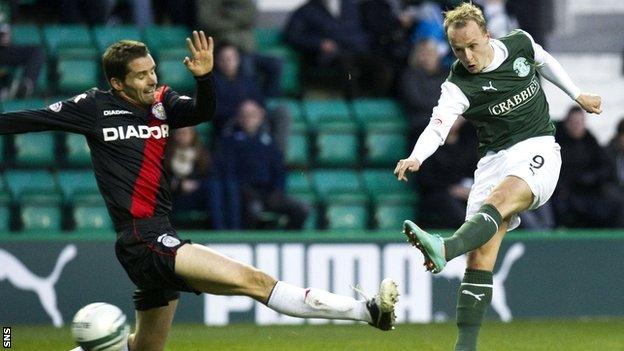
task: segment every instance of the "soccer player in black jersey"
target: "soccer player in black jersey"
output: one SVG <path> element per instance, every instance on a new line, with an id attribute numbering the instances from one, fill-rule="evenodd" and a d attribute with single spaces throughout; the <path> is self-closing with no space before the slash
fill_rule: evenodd
<path id="1" fill-rule="evenodd" d="M 197 80 L 196 98 L 177 94 L 165 85 L 157 86 L 156 65 L 146 46 L 138 41 L 123 40 L 110 46 L 102 57 L 104 72 L 112 90 L 104 91 L 95 88 L 67 100 L 50 105 L 47 109 L 13 112 L 0 115 L 0 134 L 19 133 L 49 130 L 58 130 L 83 134 L 87 138 L 97 182 L 113 221 L 117 235 L 115 246 L 118 259 L 137 288 L 133 296 L 136 312 L 136 326 L 128 341 L 128 350 L 163 350 L 179 298 L 179 291 L 225 295 L 246 295 L 279 312 L 293 316 L 308 318 L 344 319 L 364 321 L 382 330 L 391 330 L 394 320 L 394 307 L 398 296 L 396 283 L 390 279 L 382 280 L 379 293 L 370 299 L 358 300 L 313 288 L 303 289 L 275 279 L 251 266 L 235 261 L 204 246 L 180 239 L 168 220 L 171 209 L 170 191 L 163 165 L 163 150 L 173 129 L 195 125 L 211 119 L 216 105 L 211 73 L 213 66 L 213 40 L 196 31 L 186 40 L 190 55 L 182 61 Z"/>

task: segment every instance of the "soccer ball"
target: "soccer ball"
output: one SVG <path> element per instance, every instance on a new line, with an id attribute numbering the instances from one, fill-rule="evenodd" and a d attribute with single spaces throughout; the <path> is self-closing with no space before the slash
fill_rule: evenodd
<path id="1" fill-rule="evenodd" d="M 118 307 L 102 302 L 96 302 L 85 306 L 77 312 L 72 321 L 71 330 L 74 341 L 86 351 L 120 351 L 126 345 L 130 329 L 126 321 L 126 316 Z"/>

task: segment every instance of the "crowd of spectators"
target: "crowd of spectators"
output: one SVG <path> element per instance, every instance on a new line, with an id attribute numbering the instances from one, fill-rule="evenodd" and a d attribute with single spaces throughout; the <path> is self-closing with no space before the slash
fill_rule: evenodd
<path id="1" fill-rule="evenodd" d="M 140 29 L 157 23 L 177 24 L 204 30 L 216 40 L 214 79 L 218 104 L 210 136 L 200 135 L 195 128 L 185 128 L 175 132 L 166 152 L 166 166 L 170 169 L 173 201 L 176 211 L 200 211 L 208 215 L 210 228 L 222 230 L 270 228 L 279 223 L 285 229 L 301 229 L 312 210 L 307 204 L 287 194 L 285 186 L 287 171 L 285 156 L 292 119 L 290 111 L 280 104 L 267 105 L 267 99 L 282 97 L 281 85 L 284 63 L 281 56 L 258 52 L 254 34 L 258 13 L 256 0 L 129 0 L 63 0 L 58 5 L 58 22 L 97 25 L 133 24 Z M 301 90 L 291 98 L 299 98 L 319 90 L 347 100 L 362 97 L 380 97 L 396 99 L 402 104 L 410 131 L 410 147 L 428 123 L 430 114 L 440 95 L 440 86 L 447 77 L 453 58 L 443 30 L 443 11 L 458 4 L 461 0 L 308 0 L 288 14 L 282 29 L 281 40 L 297 53 L 300 65 Z M 558 127 L 556 138 L 562 147 L 563 163 L 559 184 L 551 202 L 536 212 L 522 214 L 523 226 L 529 229 L 550 229 L 558 227 L 624 227 L 624 121 L 619 124 L 617 134 L 605 149 L 601 147 L 585 126 L 585 114 L 580 108 L 572 108 Z M 451 130 L 446 142 L 415 177 L 420 195 L 420 220 L 426 227 L 455 228 L 463 222 L 466 202 L 477 161 L 475 133 L 471 126 L 461 118 Z M 45 60 L 45 52 L 41 47 L 13 45 L 11 41 L 11 24 L 19 8 L 17 0 L 0 1 L 0 90 L 3 99 L 29 97 Z M 548 14 L 548 2 L 530 1 L 531 6 L 515 0 L 475 0 L 483 8 L 491 35 L 496 38 L 519 26 L 529 31 L 537 41 L 543 44 L 548 27 L 543 20 L 531 21 L 525 9 L 539 6 Z M 6 66 L 22 67 L 23 72 L 18 78 L 4 72 Z"/>

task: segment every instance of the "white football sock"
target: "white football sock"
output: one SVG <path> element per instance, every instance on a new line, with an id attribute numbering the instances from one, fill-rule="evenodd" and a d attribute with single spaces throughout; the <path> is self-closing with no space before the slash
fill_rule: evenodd
<path id="1" fill-rule="evenodd" d="M 355 300 L 354 298 L 335 294 L 319 289 L 309 288 L 305 289 L 297 287 L 281 281 L 278 281 L 271 294 L 268 301 L 267 306 L 276 311 L 290 316 L 308 318 L 340 319 L 372 322 L 370 315 L 367 309 L 365 300 Z"/>
<path id="2" fill-rule="evenodd" d="M 69 350 L 72 351 L 85 351 L 80 347 L 76 347 L 76 348 Z"/>

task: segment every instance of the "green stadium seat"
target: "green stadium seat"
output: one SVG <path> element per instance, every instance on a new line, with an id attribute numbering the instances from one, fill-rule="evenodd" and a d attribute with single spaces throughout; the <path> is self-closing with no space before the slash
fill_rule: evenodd
<path id="1" fill-rule="evenodd" d="M 34 24 L 15 24 L 11 26 L 11 40 L 13 44 L 18 45 L 39 45 L 43 44 L 43 38 L 40 30 L 38 26 Z"/>
<path id="2" fill-rule="evenodd" d="M 294 125 L 302 124 L 307 125 L 307 122 L 304 116 L 303 111 L 301 105 L 298 101 L 294 99 L 284 98 L 272 98 L 266 100 L 266 106 L 268 110 L 273 110 L 277 108 L 285 108 L 288 112 L 291 117 L 293 126 Z"/>
<path id="3" fill-rule="evenodd" d="M 96 203 L 99 205 L 103 205 L 103 200 L 100 194 L 95 177 L 92 170 L 63 170 L 58 173 L 58 179 L 63 196 L 65 200 L 71 203 L 75 203 L 79 202 L 91 204 Z"/>
<path id="4" fill-rule="evenodd" d="M 16 165 L 22 167 L 52 167 L 56 165 L 55 142 L 55 136 L 54 132 L 43 132 L 39 133 L 18 134 L 13 137 L 15 150 L 14 159 Z"/>
<path id="5" fill-rule="evenodd" d="M 310 164 L 310 150 L 307 131 L 304 125 L 298 124 L 294 124 L 291 128 L 288 140 L 286 154 L 286 164 L 291 167 L 301 167 L 303 168 Z"/>
<path id="6" fill-rule="evenodd" d="M 2 101 L 2 112 L 8 112 L 17 111 L 29 109 L 39 109 L 47 107 L 48 105 L 44 99 L 34 98 L 24 99 L 8 100 Z"/>
<path id="7" fill-rule="evenodd" d="M 88 58 L 95 58 L 97 55 L 97 50 L 92 40 L 89 28 L 85 25 L 47 25 L 43 27 L 43 36 L 48 55 L 53 57 L 62 56 Z"/>
<path id="8" fill-rule="evenodd" d="M 408 139 L 404 129 L 388 128 L 376 128 L 372 127 L 367 130 L 364 138 L 365 156 L 364 161 L 367 166 L 393 166 L 398 160 L 407 156 L 408 148 Z"/>
<path id="9" fill-rule="evenodd" d="M 311 126 L 316 128 L 320 125 L 330 122 L 355 123 L 351 118 L 351 117 L 348 105 L 344 100 L 333 99 L 331 100 L 304 100 L 302 106 L 306 117 Z"/>
<path id="10" fill-rule="evenodd" d="M 281 92 L 286 95 L 295 96 L 299 94 L 301 90 L 300 73 L 300 59 L 296 56 L 284 56 L 283 58 L 282 74 L 280 82 Z"/>
<path id="11" fill-rule="evenodd" d="M 417 206 L 415 202 L 381 202 L 374 205 L 373 215 L 376 229 L 383 230 L 401 230 L 404 220 L 408 219 L 413 220 L 417 220 Z"/>
<path id="12" fill-rule="evenodd" d="M 177 59 L 180 63 L 184 57 L 189 55 L 185 40 L 187 37 L 191 37 L 192 32 L 183 26 L 160 26 L 156 25 L 147 27 L 144 31 L 143 36 L 144 41 L 150 50 L 159 61 L 165 58 L 170 58 Z"/>
<path id="13" fill-rule="evenodd" d="M 213 135 L 213 127 L 212 123 L 200 123 L 194 127 L 201 142 L 203 143 L 206 148 L 209 148 L 211 144 L 211 141 L 214 136 Z"/>
<path id="14" fill-rule="evenodd" d="M 293 194 L 289 194 L 295 198 L 304 202 L 308 205 L 310 209 L 310 213 L 303 226 L 303 230 L 313 230 L 318 229 L 318 220 L 319 216 L 318 211 L 318 203 L 316 195 L 310 191 L 308 192 L 302 192 Z"/>
<path id="15" fill-rule="evenodd" d="M 314 192 L 312 186 L 308 173 L 301 171 L 292 171 L 288 173 L 286 181 L 286 190 L 289 195 L 297 196 L 297 194 L 305 193 L 306 194 Z"/>
<path id="16" fill-rule="evenodd" d="M 95 205 L 86 204 L 76 204 L 73 209 L 72 214 L 75 230 L 113 230 L 113 225 L 106 207 L 102 204 L 100 205 L 94 204 Z"/>
<path id="17" fill-rule="evenodd" d="M 6 139 L 5 137 L 0 135 L 0 167 L 2 167 L 5 165 L 6 159 L 5 152 L 6 148 L 5 143 L 6 143 Z"/>
<path id="18" fill-rule="evenodd" d="M 411 199 L 418 199 L 418 192 L 413 188 L 413 184 L 398 181 L 392 172 L 392 169 L 388 168 L 389 169 L 366 169 L 361 173 L 366 190 L 373 201 L 393 200 L 408 201 Z"/>
<path id="19" fill-rule="evenodd" d="M 69 166 L 78 167 L 87 167 L 91 166 L 90 150 L 87 142 L 85 136 L 71 133 L 67 133 L 64 138 L 65 152 L 65 160 Z"/>
<path id="20" fill-rule="evenodd" d="M 22 229 L 25 231 L 50 230 L 60 230 L 62 222 L 62 213 L 61 208 L 57 205 L 26 204 L 21 207 L 21 214 L 20 216 L 22 224 Z"/>
<path id="21" fill-rule="evenodd" d="M 327 201 L 336 197 L 349 197 L 356 199 L 366 198 L 364 188 L 360 177 L 358 173 L 351 169 L 336 169 L 332 170 L 324 169 L 317 169 L 312 174 L 313 187 L 322 201 Z"/>
<path id="22" fill-rule="evenodd" d="M 368 213 L 366 201 L 348 201 L 332 200 L 332 202 L 327 204 L 325 217 L 327 221 L 327 229 L 332 230 L 363 230 L 367 229 L 368 219 Z"/>
<path id="23" fill-rule="evenodd" d="M 376 124 L 388 124 L 397 125 L 401 127 L 407 127 L 407 120 L 400 105 L 397 101 L 389 99 L 355 99 L 352 104 L 355 118 L 361 125 Z"/>
<path id="24" fill-rule="evenodd" d="M 18 170 L 12 169 L 5 172 L 4 177 L 9 191 L 14 200 L 20 202 L 28 202 L 40 204 L 59 204 L 61 201 L 61 194 L 55 177 L 51 172 L 40 170 Z"/>
<path id="25" fill-rule="evenodd" d="M 0 203 L 0 232 L 5 232 L 10 230 L 11 222 L 11 220 L 10 207 L 8 203 Z"/>
<path id="26" fill-rule="evenodd" d="M 141 34 L 138 28 L 130 25 L 122 25 L 118 26 L 98 26 L 93 29 L 95 44 L 99 52 L 102 53 L 112 44 L 123 39 L 141 41 Z"/>
<path id="27" fill-rule="evenodd" d="M 284 45 L 282 38 L 281 28 L 255 28 L 253 31 L 256 47 L 257 51 L 262 52 Z"/>
<path id="28" fill-rule="evenodd" d="M 69 58 L 60 58 L 58 62 L 58 91 L 69 94 L 76 94 L 81 93 L 93 87 L 98 86 L 99 80 L 99 72 L 100 66 L 96 60 L 91 59 Z"/>
<path id="29" fill-rule="evenodd" d="M 191 94 L 195 89 L 196 85 L 192 75 L 182 62 L 181 58 L 169 58 L 163 59 L 161 58 L 157 67 L 159 79 L 159 81 L 177 91 L 183 93 Z"/>
<path id="30" fill-rule="evenodd" d="M 357 130 L 355 125 L 338 123 L 319 125 L 315 143 L 317 152 L 316 157 L 316 165 L 322 167 L 332 166 L 347 167 L 357 166 L 359 162 L 359 144 Z"/>

